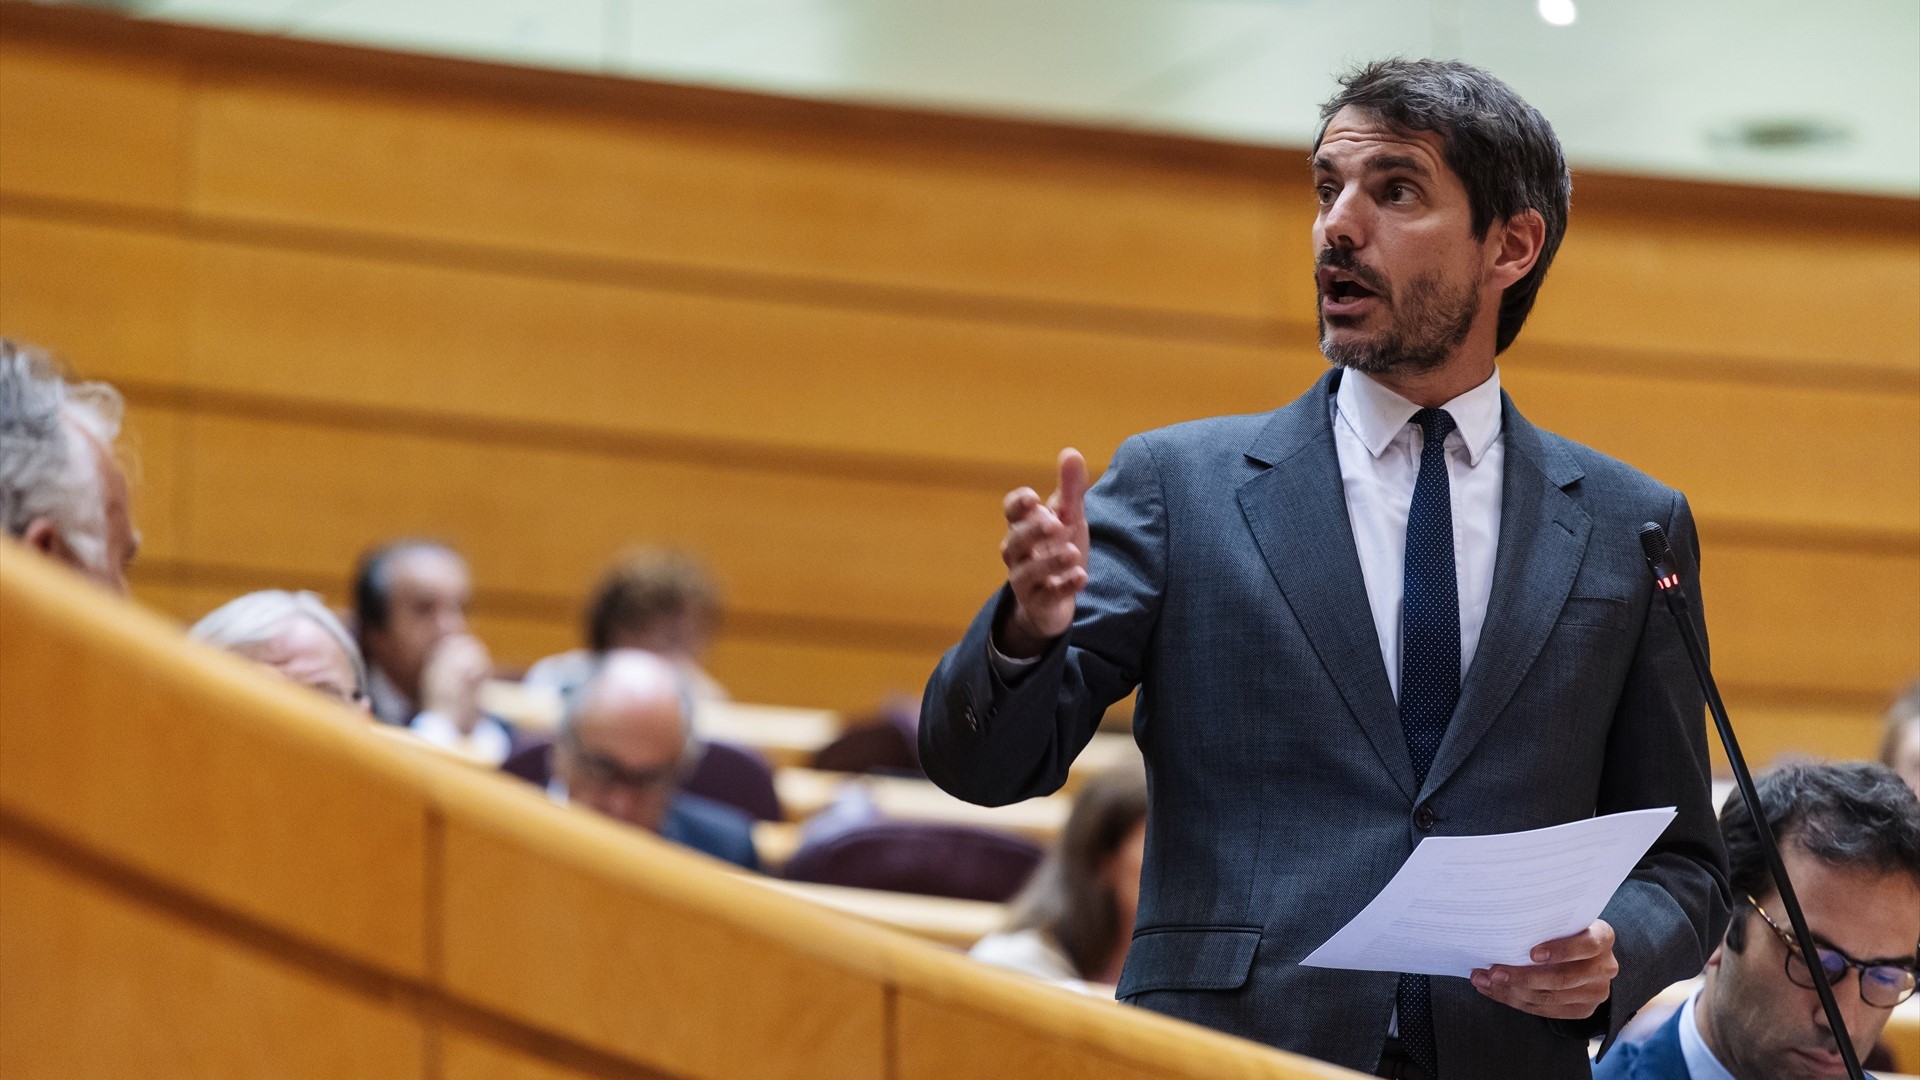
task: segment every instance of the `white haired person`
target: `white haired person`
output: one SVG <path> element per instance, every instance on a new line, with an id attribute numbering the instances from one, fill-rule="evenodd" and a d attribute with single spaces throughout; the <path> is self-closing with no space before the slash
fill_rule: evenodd
<path id="1" fill-rule="evenodd" d="M 0 527 L 26 546 L 63 563 L 115 591 L 126 593 L 126 570 L 139 545 L 130 520 L 126 474 L 112 452 L 123 410 L 121 396 L 106 384 L 68 382 L 44 352 L 10 339 L 0 339 Z"/>
<path id="2" fill-rule="evenodd" d="M 190 637 L 265 665 L 295 682 L 370 715 L 367 669 L 352 635 L 316 593 L 263 590 L 237 597 L 202 618 L 189 630 Z"/>

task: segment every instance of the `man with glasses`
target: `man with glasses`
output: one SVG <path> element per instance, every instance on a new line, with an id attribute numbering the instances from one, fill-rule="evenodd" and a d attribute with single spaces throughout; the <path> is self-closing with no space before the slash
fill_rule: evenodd
<path id="1" fill-rule="evenodd" d="M 558 800 L 583 806 L 746 869 L 758 869 L 750 818 L 737 810 L 680 790 L 680 784 L 698 754 L 691 732 L 691 701 L 678 668 L 656 654 L 620 648 L 607 653 L 593 675 L 573 694 L 564 715 L 553 753 L 553 779 L 548 791 Z"/>
<path id="2" fill-rule="evenodd" d="M 1865 1060 L 1895 1008 L 1915 993 L 1916 948 L 1920 946 L 1920 801 L 1890 769 L 1873 763 L 1784 766 L 1757 781 L 1758 793 L 1814 938 L 1856 1051 Z M 1643 1044 L 1621 1046 L 1596 1066 L 1595 1080 L 1824 1080 L 1846 1075 L 1808 966 L 1793 937 L 1785 908 L 1767 870 L 1752 817 L 1737 791 L 1720 813 L 1737 909 L 1722 943 L 1707 962 L 1704 984 L 1680 1011 Z"/>

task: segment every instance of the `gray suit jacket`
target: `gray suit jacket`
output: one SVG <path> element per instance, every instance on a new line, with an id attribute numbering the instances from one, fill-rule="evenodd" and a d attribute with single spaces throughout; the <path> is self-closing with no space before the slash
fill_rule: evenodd
<path id="1" fill-rule="evenodd" d="M 1416 786 L 1351 538 L 1330 421 L 1337 370 L 1299 400 L 1271 414 L 1203 420 L 1128 438 L 1089 495 L 1090 578 L 1069 633 L 1010 688 L 987 663 L 990 626 L 1011 595 L 1003 588 L 933 673 L 925 695 L 921 742 L 926 772 L 949 793 L 985 805 L 1001 805 L 1059 789 L 1108 705 L 1138 687 L 1133 726 L 1148 763 L 1151 803 L 1138 923 L 1118 993 L 1143 1007 L 1370 1072 L 1384 1042 L 1397 976 L 1302 967 L 1297 962 L 1357 913 L 1389 880 L 1422 837 L 1534 829 L 1619 810 L 1675 805 L 1679 816 L 1606 909 L 1621 966 L 1609 1004 L 1587 1024 L 1552 1023 L 1491 1002 L 1461 979 L 1435 978 L 1432 999 L 1445 1077 L 1587 1077 L 1586 1036 L 1617 1028 L 1660 988 L 1698 972 L 1729 917 L 1724 854 L 1710 801 L 1702 698 L 1670 615 L 1654 599 L 1635 531 L 1647 519 L 1663 523 L 1691 579 L 1699 552 L 1684 497 L 1615 460 L 1535 428 L 1503 399 L 1506 452 L 1499 548 L 1486 624 L 1454 716 L 1424 785 Z"/>

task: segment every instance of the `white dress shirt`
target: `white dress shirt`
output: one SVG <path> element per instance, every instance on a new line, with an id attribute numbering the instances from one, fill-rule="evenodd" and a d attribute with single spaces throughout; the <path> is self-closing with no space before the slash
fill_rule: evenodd
<path id="1" fill-rule="evenodd" d="M 1335 442 L 1349 519 L 1387 676 L 1396 700 L 1399 696 L 1406 529 L 1424 441 L 1422 430 L 1410 421 L 1419 408 L 1363 373 L 1345 370 L 1333 404 Z M 1487 613 L 1497 550 L 1503 493 L 1504 450 L 1498 370 L 1484 382 L 1442 406 L 1457 424 L 1445 443 L 1453 524 L 1461 640 L 1461 677 L 1470 669 Z"/>
<path id="2" fill-rule="evenodd" d="M 1419 407 L 1359 371 L 1345 370 L 1333 403 L 1335 444 L 1350 523 L 1388 680 L 1396 700 L 1399 696 L 1406 531 L 1424 440 L 1422 429 L 1410 422 Z M 1461 638 L 1461 671 L 1463 680 L 1474 656 L 1490 598 L 1503 497 L 1504 447 L 1498 369 L 1485 382 L 1442 405 L 1457 425 L 1445 442 L 1453 526 Z M 1397 1036 L 1397 1009 L 1390 1015 L 1389 1034 Z"/>
<path id="3" fill-rule="evenodd" d="M 1681 1011 L 1678 1028 L 1681 1051 L 1692 1080 L 1735 1080 L 1733 1074 L 1722 1064 L 1701 1035 L 1697 1019 L 1696 1006 L 1701 991 L 1697 990 L 1688 998 Z"/>

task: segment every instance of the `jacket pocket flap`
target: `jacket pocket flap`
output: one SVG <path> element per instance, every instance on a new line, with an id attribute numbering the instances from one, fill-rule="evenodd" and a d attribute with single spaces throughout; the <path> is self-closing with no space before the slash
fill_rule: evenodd
<path id="1" fill-rule="evenodd" d="M 1153 990 L 1232 990 L 1247 982 L 1262 933 L 1259 928 L 1235 927 L 1170 927 L 1141 930 L 1132 940 L 1116 996 L 1122 998 Z"/>

